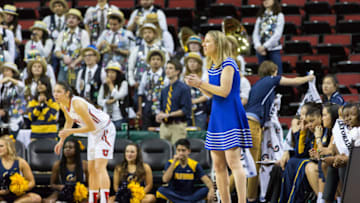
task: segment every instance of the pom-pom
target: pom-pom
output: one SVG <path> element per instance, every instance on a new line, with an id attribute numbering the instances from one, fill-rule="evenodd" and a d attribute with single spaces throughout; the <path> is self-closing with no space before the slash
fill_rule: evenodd
<path id="1" fill-rule="evenodd" d="M 10 192 L 14 193 L 15 195 L 19 196 L 23 194 L 28 190 L 28 186 L 29 182 L 22 176 L 18 173 L 14 173 L 14 174 L 10 176 L 10 184 L 9 188 Z"/>
<path id="2" fill-rule="evenodd" d="M 145 194 L 144 187 L 140 185 L 140 183 L 133 180 L 128 184 L 128 188 L 131 190 L 132 196 L 131 200 L 130 198 L 130 203 L 140 203 L 141 201 L 145 196 Z"/>
<path id="3" fill-rule="evenodd" d="M 86 199 L 88 195 L 88 191 L 85 185 L 79 182 L 77 182 L 75 188 L 75 190 L 73 194 L 73 198 L 75 202 L 81 202 Z"/>

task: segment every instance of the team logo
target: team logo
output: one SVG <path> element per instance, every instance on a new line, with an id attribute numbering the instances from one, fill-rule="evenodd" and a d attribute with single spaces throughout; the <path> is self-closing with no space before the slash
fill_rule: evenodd
<path id="1" fill-rule="evenodd" d="M 109 150 L 105 149 L 103 149 L 103 154 L 104 156 L 108 156 L 108 154 Z"/>

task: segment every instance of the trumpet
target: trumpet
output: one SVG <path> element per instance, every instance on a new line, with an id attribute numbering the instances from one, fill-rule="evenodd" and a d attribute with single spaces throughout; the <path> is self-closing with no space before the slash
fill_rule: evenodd
<path id="1" fill-rule="evenodd" d="M 238 45 L 237 53 L 240 55 L 249 55 L 250 53 L 250 45 L 247 32 L 244 26 L 236 19 L 232 17 L 226 17 L 222 23 L 222 30 L 225 34 L 226 35 L 231 35 L 237 39 Z"/>
<path id="2" fill-rule="evenodd" d="M 196 35 L 194 31 L 191 28 L 187 27 L 182 27 L 178 35 L 178 37 L 180 40 L 181 47 L 182 47 L 185 52 L 188 52 L 188 48 L 186 44 L 187 41 L 190 36 L 195 35 Z"/>

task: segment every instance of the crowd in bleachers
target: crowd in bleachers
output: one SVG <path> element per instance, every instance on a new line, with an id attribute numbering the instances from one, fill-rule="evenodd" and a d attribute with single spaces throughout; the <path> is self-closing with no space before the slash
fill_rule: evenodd
<path id="1" fill-rule="evenodd" d="M 211 105 L 211 100 L 198 89 L 186 85 L 185 77 L 193 73 L 206 82 L 208 77 L 207 64 L 202 48 L 203 38 L 208 30 L 220 29 L 225 16 L 233 16 L 249 34 L 242 37 L 250 43 L 250 53 L 242 55 L 237 46 L 231 46 L 241 73 L 240 97 L 246 111 L 252 113 L 249 120 L 259 131 L 259 149 L 265 122 L 269 120 L 273 97 L 264 103 L 269 106 L 261 113 L 263 117 L 258 117 L 259 104 L 268 98 L 268 92 L 264 92 L 264 97 L 257 98 L 266 89 L 282 94 L 279 120 L 283 129 L 290 132 L 287 137 L 282 158 L 278 160 L 279 165 L 271 170 L 280 171 L 274 182 L 280 181 L 283 174 L 284 182 L 268 191 L 267 201 L 309 198 L 330 201 L 341 196 L 336 190 L 339 180 L 343 181 L 344 171 L 350 151 L 332 136 L 341 125 L 345 125 L 350 138 L 356 140 L 359 125 L 359 104 L 360 92 L 360 74 L 358 68 L 360 61 L 360 36 L 359 23 L 360 3 L 356 1 L 335 0 L 331 1 L 293 0 L 237 0 L 210 0 L 206 1 L 180 0 L 131 0 L 111 1 L 104 0 L 90 1 L 86 0 L 70 1 L 63 0 L 39 1 L 20 1 L 4 1 L 0 13 L 0 124 L 1 134 L 9 134 L 15 138 L 25 129 L 31 129 L 31 143 L 28 147 L 26 159 L 33 171 L 49 171 L 54 163 L 52 178 L 35 175 L 37 183 L 51 186 L 55 190 L 62 191 L 65 180 L 58 180 L 66 171 L 59 170 L 66 162 L 65 148 L 75 148 L 76 153 L 84 153 L 75 140 L 73 146 L 65 146 L 61 160 L 49 163 L 41 162 L 36 150 L 42 139 L 50 139 L 46 153 L 52 151 L 59 130 L 63 127 L 64 117 L 52 94 L 56 81 L 65 81 L 73 87 L 77 94 L 109 114 L 116 127 L 118 138 L 127 130 L 141 130 L 158 138 L 166 139 L 173 144 L 180 138 L 187 138 L 189 128 L 204 132 L 207 128 Z M 315 88 L 321 93 L 323 103 L 335 103 L 340 106 L 308 104 L 300 106 L 300 102 L 310 84 L 297 87 L 289 86 L 307 83 L 311 78 L 299 81 L 295 79 L 306 74 L 314 69 L 316 78 Z M 152 156 L 144 157 L 144 165 L 140 172 L 154 175 L 155 184 L 160 185 L 162 178 L 155 173 L 163 170 L 166 162 L 175 154 L 171 145 L 170 150 L 160 149 L 167 156 L 157 163 Z M 108 169 L 124 176 L 123 166 L 114 166 L 121 163 L 126 150 L 124 144 L 118 148 Z M 248 199 L 251 203 L 260 197 L 257 192 L 259 177 L 249 179 Z M 146 193 L 154 193 L 153 181 L 141 174 Z M 49 195 L 46 202 L 67 197 L 60 192 Z M 146 140 L 140 146 L 134 145 L 133 151 L 146 153 Z M 184 25 L 191 27 L 189 36 L 178 35 Z M 259 150 L 251 149 L 255 161 L 263 160 Z M 238 38 L 230 35 L 226 38 L 232 45 L 240 43 Z M 206 170 L 210 169 L 210 157 L 205 164 L 201 158 L 196 158 Z M 31 198 L 36 202 L 40 198 L 31 192 L 22 198 Z M 171 110 L 166 107 L 168 96 L 174 100 Z M 145 196 L 145 202 L 155 202 L 155 196 Z M 294 177 L 295 172 L 300 171 L 303 182 Z M 121 185 L 117 180 L 113 187 L 116 193 Z M 262 63 L 268 69 L 266 73 L 259 71 Z M 81 171 L 76 174 L 87 173 L 84 163 Z M 51 159 L 58 160 L 57 156 L 48 154 Z M 159 149 L 149 147 L 149 153 Z M 31 184 L 33 178 L 25 176 Z M 114 174 L 114 178 L 120 179 L 119 174 Z M 264 78 L 271 82 L 264 84 Z M 177 109 L 183 112 L 173 114 Z M 162 145 L 169 148 L 169 142 Z M 116 195 L 112 199 L 120 201 Z M 299 184 L 290 189 L 293 183 Z M 266 197 L 261 193 L 260 200 Z"/>

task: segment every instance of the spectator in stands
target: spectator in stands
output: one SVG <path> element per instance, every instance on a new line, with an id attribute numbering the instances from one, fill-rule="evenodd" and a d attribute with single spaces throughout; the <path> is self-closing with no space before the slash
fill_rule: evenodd
<path id="1" fill-rule="evenodd" d="M 163 62 L 165 63 L 168 57 L 166 49 L 161 45 L 161 41 L 159 39 L 160 34 L 154 24 L 146 23 L 140 28 L 139 32 L 139 36 L 144 39 L 141 44 L 136 46 L 132 50 L 129 57 L 128 64 L 128 75 L 129 85 L 136 88 L 138 87 L 142 76 L 147 69 L 149 64 L 146 63 L 146 57 L 151 50 L 157 49 L 161 50 L 164 54 L 165 58 Z"/>
<path id="2" fill-rule="evenodd" d="M 25 55 L 24 62 L 28 64 L 30 61 L 35 59 L 35 60 L 40 57 L 40 58 L 42 57 L 38 49 L 32 49 Z M 53 67 L 49 64 L 47 64 L 46 73 L 46 74 L 50 79 L 50 80 L 52 87 L 54 87 L 56 83 L 55 73 L 54 72 Z M 28 69 L 24 69 L 22 73 L 21 72 L 20 77 L 23 81 L 24 80 L 28 77 Z"/>
<path id="3" fill-rule="evenodd" d="M 147 70 L 142 76 L 140 84 L 138 90 L 138 100 L 137 117 L 142 119 L 142 129 L 146 131 L 149 127 L 160 126 L 155 120 L 155 116 L 160 112 L 160 98 L 162 89 L 170 82 L 166 76 L 165 78 L 165 72 L 163 69 L 165 62 L 165 57 L 164 53 L 160 50 L 153 50 L 148 53 L 147 62 L 150 66 L 150 70 Z"/>
<path id="4" fill-rule="evenodd" d="M 184 83 L 179 80 L 180 75 L 182 70 L 182 67 L 179 61 L 174 59 L 169 61 L 166 66 L 166 75 L 169 80 L 170 84 L 161 90 L 160 105 L 160 112 L 156 116 L 156 122 L 161 123 L 160 128 L 160 138 L 165 139 L 169 141 L 174 144 L 178 139 L 182 138 L 186 138 L 187 133 L 186 129 L 187 123 L 191 116 L 192 107 L 191 92 L 189 87 Z"/>
<path id="5" fill-rule="evenodd" d="M 123 181 L 127 181 L 134 180 L 140 183 L 140 185 L 144 187 L 145 197 L 140 201 L 143 203 L 151 203 L 156 202 L 155 196 L 150 193 L 152 189 L 153 185 L 153 180 L 152 171 L 151 167 L 147 164 L 143 162 L 143 160 L 139 146 L 136 144 L 128 144 L 125 148 L 124 158 L 121 164 L 117 165 L 114 171 L 114 176 L 113 187 L 115 192 L 118 192 L 119 187 Z M 115 199 L 115 197 L 111 197 L 109 202 L 113 202 Z"/>
<path id="6" fill-rule="evenodd" d="M 128 116 L 128 112 L 125 108 L 131 108 L 126 104 L 128 104 L 127 97 L 129 93 L 128 90 L 128 84 L 125 78 L 125 76 L 121 70 L 121 66 L 119 63 L 111 61 L 105 69 L 106 73 L 106 77 L 105 82 L 101 85 L 98 96 L 97 101 L 98 105 L 101 106 L 104 111 L 108 113 L 115 126 L 118 131 L 121 131 L 121 124 L 128 121 L 126 119 Z"/>
<path id="7" fill-rule="evenodd" d="M 60 68 L 58 74 L 58 81 L 67 81 L 71 86 L 75 87 L 76 75 L 75 70 L 80 63 L 83 59 L 81 55 L 81 50 L 87 47 L 90 43 L 89 36 L 86 30 L 80 28 L 79 25 L 83 20 L 80 10 L 71 8 L 66 15 L 67 29 L 61 32 L 58 37 L 56 42 L 55 51 L 56 57 L 61 60 L 60 63 Z"/>
<path id="8" fill-rule="evenodd" d="M 44 58 L 40 56 L 36 58 L 29 61 L 27 65 L 27 77 L 24 81 L 25 85 L 25 90 L 24 94 L 27 101 L 29 101 L 35 96 L 37 88 L 38 82 L 39 81 L 41 77 L 49 77 L 46 75 L 47 71 L 47 64 Z M 51 87 L 54 88 L 54 86 Z"/>
<path id="9" fill-rule="evenodd" d="M 11 62 L 13 63 L 15 59 L 15 44 L 14 35 L 11 30 L 8 29 L 3 26 L 0 26 L 0 62 Z M 0 13 L 0 24 L 2 25 L 5 19 L 5 15 L 1 8 Z"/>
<path id="10" fill-rule="evenodd" d="M 191 120 L 189 123 L 190 126 L 196 126 L 200 128 L 202 130 L 206 130 L 207 128 L 207 110 L 206 112 L 207 104 L 207 97 L 198 89 L 194 87 L 189 87 L 191 88 L 192 112 L 191 116 Z M 190 52 L 185 58 L 184 60 L 185 64 L 185 74 L 182 76 L 185 77 L 191 74 L 197 74 L 199 78 L 200 78 L 205 81 L 209 78 L 207 72 L 203 72 L 203 62 L 200 55 L 198 53 L 194 52 Z"/>
<path id="11" fill-rule="evenodd" d="M 48 37 L 48 33 L 47 26 L 44 22 L 40 21 L 35 21 L 33 26 L 30 29 L 32 32 L 30 39 L 26 42 L 25 47 L 25 56 L 27 56 L 31 50 L 37 50 L 41 53 L 39 54 L 46 59 L 48 59 L 51 55 L 53 47 L 53 40 Z"/>
<path id="12" fill-rule="evenodd" d="M 31 123 L 31 139 L 52 138 L 57 138 L 57 130 L 58 132 L 57 123 L 57 117 L 59 110 L 59 104 L 55 102 L 52 95 L 52 91 L 51 84 L 49 78 L 45 76 L 40 78 L 37 85 L 35 97 L 29 102 L 27 107 L 28 109 L 28 117 Z"/>
<path id="13" fill-rule="evenodd" d="M 260 65 L 264 60 L 269 60 L 275 63 L 278 67 L 278 75 L 282 75 L 282 64 L 280 52 L 282 48 L 280 41 L 283 31 L 285 22 L 284 21 L 284 16 L 281 12 L 281 6 L 278 0 L 263 0 L 258 13 L 256 22 L 252 36 L 254 46 L 258 60 Z"/>
<path id="14" fill-rule="evenodd" d="M 70 137 L 65 140 L 65 142 L 63 146 L 61 160 L 56 161 L 53 166 L 52 171 L 50 182 L 51 188 L 55 190 L 51 195 L 44 200 L 45 203 L 50 203 L 54 202 L 58 200 L 59 194 L 64 189 L 66 184 L 76 184 L 76 182 L 84 183 L 88 183 L 89 176 L 88 175 L 88 170 L 87 161 L 82 159 L 80 155 L 81 151 L 84 147 L 81 142 L 77 139 L 73 137 Z"/>
<path id="15" fill-rule="evenodd" d="M 315 105 L 308 108 L 306 113 L 305 120 L 305 126 L 306 130 L 300 130 L 294 134 L 295 139 L 294 140 L 295 144 L 294 151 L 294 156 L 291 157 L 287 163 L 283 175 L 283 180 L 281 188 L 280 203 L 285 202 L 306 202 L 307 194 L 313 190 L 317 195 L 319 191 L 318 188 L 318 165 L 315 163 L 309 160 L 311 150 L 317 150 L 314 134 L 316 128 L 321 125 L 321 105 Z"/>
<path id="16" fill-rule="evenodd" d="M 156 13 L 158 17 L 158 21 L 162 30 L 164 30 L 164 31 L 168 29 L 167 24 L 166 17 L 163 11 L 159 8 L 153 5 L 154 4 L 154 0 L 140 0 L 140 7 L 136 8 L 131 14 L 130 18 L 127 25 L 127 29 L 136 33 L 141 26 L 142 26 L 146 16 L 150 13 Z"/>
<path id="17" fill-rule="evenodd" d="M 240 78 L 241 76 L 240 83 L 240 97 L 243 105 L 245 106 L 247 103 L 249 96 L 250 91 L 251 89 L 251 85 L 248 79 L 243 75 L 245 72 L 245 61 L 243 57 L 239 54 L 238 53 L 238 42 L 235 37 L 231 35 L 227 35 L 226 37 L 230 45 L 232 52 L 233 56 L 232 56 L 235 60 L 237 64 L 240 69 Z"/>
<path id="18" fill-rule="evenodd" d="M 100 60 L 100 54 L 97 49 L 94 45 L 90 45 L 81 51 L 81 56 L 84 60 L 86 66 L 78 72 L 76 83 L 76 90 L 80 96 L 81 96 L 92 102 L 93 104 L 97 104 L 97 99 L 100 87 L 103 82 L 105 82 L 106 75 L 105 70 L 98 65 L 98 63 Z"/>
<path id="19" fill-rule="evenodd" d="M 344 105 L 345 103 L 344 99 L 342 97 L 338 91 L 338 81 L 334 75 L 327 74 L 323 79 L 322 84 L 323 100 L 324 103 L 335 103 L 340 105 Z"/>
<path id="20" fill-rule="evenodd" d="M 46 23 L 49 33 L 48 33 L 50 38 L 54 40 L 56 40 L 59 36 L 60 32 L 62 32 L 66 27 L 66 23 L 65 14 L 67 13 L 68 9 L 68 5 L 66 0 L 51 0 L 49 4 L 50 9 L 53 14 L 51 15 L 46 16 L 43 20 L 44 23 Z"/>
<path id="21" fill-rule="evenodd" d="M 180 59 L 181 64 L 185 65 L 184 60 L 187 55 L 191 52 L 195 52 L 199 54 L 200 55 L 202 60 L 203 60 L 203 67 L 202 67 L 204 72 L 207 72 L 207 70 L 204 56 L 203 55 L 202 45 L 202 41 L 200 37 L 196 35 L 192 35 L 187 39 L 186 44 L 187 50 L 184 50 L 185 52 L 184 56 Z"/>
<path id="22" fill-rule="evenodd" d="M 1 66 L 2 78 L 0 81 L 0 124 L 10 124 L 9 129 L 10 133 L 16 136 L 18 130 L 19 130 L 22 123 L 22 113 L 24 113 L 25 109 L 22 109 L 22 106 L 26 106 L 24 99 L 22 96 L 24 88 L 24 84 L 19 78 L 19 72 L 16 64 L 6 62 Z"/>
<path id="23" fill-rule="evenodd" d="M 252 87 L 250 93 L 248 102 L 245 107 L 252 137 L 253 144 L 253 148 L 249 149 L 252 155 L 255 162 L 260 160 L 260 151 L 262 136 L 262 128 L 265 122 L 270 119 L 270 109 L 272 104 L 275 97 L 275 88 L 280 85 L 285 86 L 294 86 L 303 84 L 314 79 L 313 75 L 303 77 L 289 78 L 283 77 L 277 74 L 278 70 L 277 65 L 270 61 L 264 61 L 260 66 L 258 72 L 260 78 Z M 257 190 L 258 184 L 258 176 L 248 179 L 248 199 L 251 203 L 256 200 L 258 196 Z M 259 166 L 257 164 L 257 172 Z"/>
<path id="24" fill-rule="evenodd" d="M 108 4 L 108 0 L 97 0 L 98 4 L 94 7 L 89 7 L 86 11 L 84 19 L 84 25 L 90 36 L 90 42 L 93 46 L 97 44 L 97 40 L 102 32 L 107 28 L 108 20 L 108 13 L 112 12 L 119 9 L 116 6 Z"/>
<path id="25" fill-rule="evenodd" d="M 9 30 L 12 31 L 15 38 L 15 43 L 18 47 L 22 42 L 22 37 L 21 26 L 22 25 L 18 24 L 18 13 L 16 13 L 17 8 L 13 5 L 5 4 L 7 5 L 4 5 L 3 11 L 5 18 L 5 23 L 4 27 Z M 16 50 L 15 57 L 16 59 L 18 55 L 19 57 L 20 51 L 18 48 Z"/>
<path id="26" fill-rule="evenodd" d="M 174 52 L 174 47 L 175 49 L 173 37 L 172 36 L 168 30 L 162 30 L 159 23 L 158 17 L 156 13 L 148 13 L 150 14 L 146 15 L 146 19 L 145 19 L 144 23 L 150 23 L 154 24 L 157 28 L 159 33 L 160 33 L 159 37 L 163 46 L 166 48 L 167 51 L 171 56 Z"/>
<path id="27" fill-rule="evenodd" d="M 123 28 L 123 25 L 125 22 L 124 14 L 118 10 L 112 10 L 107 16 L 108 19 L 109 29 L 104 30 L 97 41 L 97 47 L 100 51 L 103 56 L 102 63 L 102 67 L 105 68 L 109 61 L 116 61 L 122 64 L 122 71 L 127 72 L 127 65 L 128 57 L 130 52 L 130 48 L 134 46 L 131 40 L 133 40 L 133 34 L 129 31 Z"/>
<path id="28" fill-rule="evenodd" d="M 179 139 L 175 144 L 176 149 L 176 153 L 173 158 L 169 160 L 165 166 L 165 172 L 163 175 L 162 179 L 164 183 L 168 183 L 168 187 L 159 187 L 155 197 L 167 200 L 169 200 L 172 202 L 195 202 L 207 198 L 210 202 L 214 196 L 214 189 L 213 184 L 209 177 L 205 174 L 200 164 L 196 161 L 188 157 L 191 154 L 190 143 L 187 139 Z M 203 187 L 196 188 L 195 185 L 199 179 L 207 186 Z"/>
<path id="29" fill-rule="evenodd" d="M 35 180 L 30 167 L 28 163 L 24 159 L 17 156 L 16 154 L 16 150 L 14 141 L 10 137 L 5 135 L 5 136 L 0 137 L 0 171 L 2 179 L 1 183 L 0 198 L 1 201 L 12 202 L 16 202 L 41 203 L 41 196 L 35 193 L 29 192 L 35 185 Z M 19 189 L 18 191 L 12 190 L 10 187 L 10 177 L 15 174 L 20 175 L 29 183 L 25 186 L 24 184 L 23 190 Z M 19 195 L 14 194 L 11 190 L 17 193 L 19 192 Z"/>

